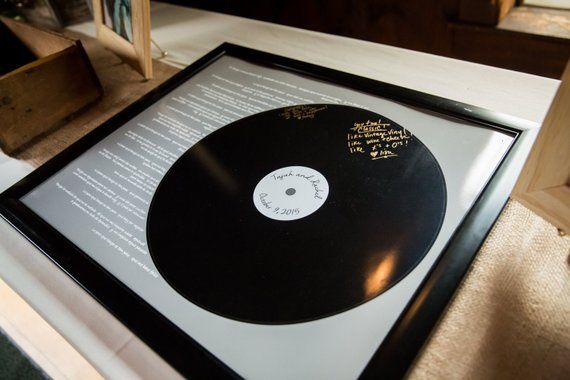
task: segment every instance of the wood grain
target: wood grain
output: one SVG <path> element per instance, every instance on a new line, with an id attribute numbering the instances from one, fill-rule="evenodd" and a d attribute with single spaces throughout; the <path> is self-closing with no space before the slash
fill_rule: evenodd
<path id="1" fill-rule="evenodd" d="M 218 0 L 192 0 L 191 6 L 265 21 L 386 44 L 504 68 L 517 70 L 558 79 L 570 54 L 570 40 L 547 40 L 542 36 L 536 36 L 536 31 L 513 32 L 507 40 L 496 26 L 496 20 L 507 20 L 520 6 L 507 11 L 514 1 L 480 0 L 438 0 L 328 1 L 325 6 L 322 1 L 288 0 L 277 0 L 269 2 Z M 483 12 L 492 22 L 477 21 L 477 13 L 469 7 L 480 8 L 486 4 L 489 8 Z M 450 23 L 468 28 L 457 35 Z M 558 24 L 567 22 L 569 16 L 557 15 Z M 183 5 L 189 5 L 188 0 L 168 0 Z M 550 10 L 549 24 L 555 22 L 554 10 Z M 540 27 L 541 32 L 553 29 L 549 27 Z M 212 30 L 223 30 L 213 23 Z M 503 43 L 492 43 L 495 39 Z M 289 42 L 283 37 L 282 43 Z"/>
<path id="2" fill-rule="evenodd" d="M 528 72 L 538 75 L 559 78 L 570 55 L 570 40 L 517 32 L 509 30 L 464 23 L 450 23 L 449 28 L 451 40 L 451 56 L 475 62 L 492 65 L 519 71 Z"/>
<path id="3" fill-rule="evenodd" d="M 569 186 L 570 180 L 570 60 L 566 67 L 560 86 L 543 124 L 535 143 L 512 193 L 512 197 L 531 209 L 564 231 L 570 232 L 570 190 Z"/>
<path id="4" fill-rule="evenodd" d="M 75 41 L 58 33 L 45 29 L 33 26 L 32 25 L 20 22 L 4 17 L 0 17 L 0 22 L 4 23 L 37 57 L 41 58 L 58 52 L 75 45 Z"/>
<path id="5" fill-rule="evenodd" d="M 93 106 L 86 110 L 75 118 L 48 135 L 34 141 L 16 154 L 15 157 L 26 161 L 34 166 L 39 166 L 84 135 L 98 126 L 171 76 L 180 70 L 173 67 L 155 61 L 155 79 L 145 80 L 126 63 L 109 50 L 105 49 L 98 40 L 76 33 L 68 31 L 66 34 L 75 38 L 81 38 L 94 68 L 100 80 L 105 93 L 102 99 Z"/>
<path id="6" fill-rule="evenodd" d="M 102 89 L 98 79 L 84 51 L 80 41 L 10 20 L 1 19 L 22 42 L 40 58 L 0 77 L 0 148 L 7 154 L 13 154 L 36 138 L 50 131 L 68 121 L 101 97 Z"/>
<path id="7" fill-rule="evenodd" d="M 512 9 L 515 4 L 516 0 L 459 0 L 459 11 L 458 20 L 488 25 L 495 25 L 506 16 L 508 12 Z"/>

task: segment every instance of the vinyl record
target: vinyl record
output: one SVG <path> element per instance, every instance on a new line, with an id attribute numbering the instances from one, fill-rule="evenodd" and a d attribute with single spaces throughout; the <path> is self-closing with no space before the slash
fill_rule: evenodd
<path id="1" fill-rule="evenodd" d="M 205 137 L 178 159 L 162 180 L 153 198 L 148 217 L 147 234 L 150 253 L 160 273 L 172 287 L 191 302 L 218 315 L 247 322 L 267 324 L 287 324 L 318 319 L 350 309 L 376 297 L 405 277 L 422 259 L 432 245 L 442 225 L 446 206 L 446 190 L 443 174 L 435 158 L 419 140 L 406 129 L 381 115 L 354 107 L 322 104 L 292 107 L 268 111 L 238 120 Z"/>

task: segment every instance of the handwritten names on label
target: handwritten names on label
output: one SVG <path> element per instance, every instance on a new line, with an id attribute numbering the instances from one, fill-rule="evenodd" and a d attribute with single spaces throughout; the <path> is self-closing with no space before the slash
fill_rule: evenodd
<path id="1" fill-rule="evenodd" d="M 314 190 L 314 198 L 317 199 L 323 200 L 322 194 L 324 191 L 321 187 L 321 180 L 317 178 L 317 176 L 313 174 L 308 174 L 301 172 L 295 172 L 291 169 L 286 172 L 279 173 L 275 173 L 270 176 L 274 181 L 283 181 L 290 177 L 296 177 L 304 180 L 308 182 Z"/>
<path id="2" fill-rule="evenodd" d="M 371 160 L 384 159 L 398 156 L 401 151 L 407 147 L 412 136 L 411 132 L 403 128 L 392 128 L 390 124 L 380 121 L 372 121 L 368 120 L 364 122 L 355 122 L 354 125 L 347 134 L 347 146 L 350 154 L 362 154 L 370 156 Z"/>
<path id="3" fill-rule="evenodd" d="M 285 109 L 280 115 L 287 120 L 291 119 L 291 118 L 299 120 L 306 119 L 314 119 L 315 115 L 319 112 L 327 109 L 327 106 L 323 106 L 317 107 L 318 106 L 301 105 L 290 107 Z"/>
<path id="4" fill-rule="evenodd" d="M 323 205 L 327 198 L 329 189 L 327 180 L 322 174 L 312 168 L 300 166 L 289 166 L 274 171 L 261 179 L 255 188 L 253 194 L 253 202 L 258 211 L 263 215 L 271 219 L 285 221 L 295 220 L 306 217 L 316 211 Z"/>

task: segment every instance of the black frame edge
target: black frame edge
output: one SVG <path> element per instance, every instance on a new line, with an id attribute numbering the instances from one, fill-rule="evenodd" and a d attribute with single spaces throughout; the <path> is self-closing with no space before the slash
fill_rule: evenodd
<path id="1" fill-rule="evenodd" d="M 514 137 L 514 144 L 480 197 L 449 241 L 409 304 L 370 361 L 361 375 L 365 377 L 398 378 L 403 376 L 430 334 L 507 200 L 515 178 L 536 134 L 532 131 L 538 124 L 506 115 L 432 95 L 315 65 L 231 44 L 224 43 L 165 82 L 83 137 L 0 195 L 0 215 L 13 226 L 109 311 L 182 373 L 198 377 L 239 377 L 235 373 L 111 275 L 55 230 L 23 205 L 18 199 L 120 126 L 183 82 L 225 54 L 256 63 L 335 84 L 438 114 L 442 117 L 452 117 L 497 130 Z M 187 349 L 181 357 L 180 350 L 188 344 L 194 348 L 189 359 Z M 138 319 L 139 313 L 148 313 L 150 321 Z M 101 288 L 98 281 L 109 281 L 109 288 Z M 79 255 L 65 255 L 66 250 L 76 251 Z"/>

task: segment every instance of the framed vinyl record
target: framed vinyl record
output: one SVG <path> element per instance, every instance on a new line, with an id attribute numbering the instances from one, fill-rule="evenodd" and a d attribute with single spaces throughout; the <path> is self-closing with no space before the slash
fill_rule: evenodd
<path id="1" fill-rule="evenodd" d="M 537 131 L 534 123 L 438 97 L 279 56 L 225 43 L 140 99 L 0 195 L 0 214 L 146 343 L 185 376 L 219 376 L 252 378 L 311 378 L 402 377 L 424 343 L 506 202 Z"/>

